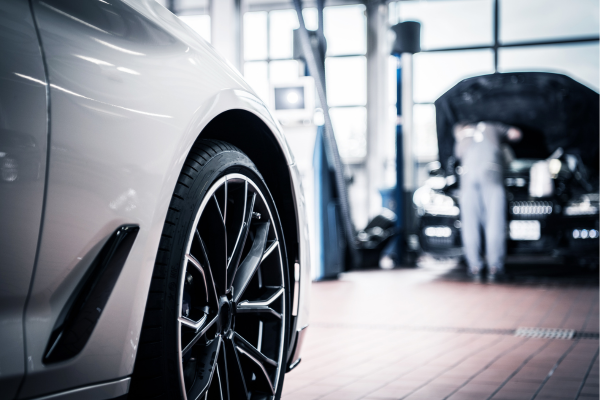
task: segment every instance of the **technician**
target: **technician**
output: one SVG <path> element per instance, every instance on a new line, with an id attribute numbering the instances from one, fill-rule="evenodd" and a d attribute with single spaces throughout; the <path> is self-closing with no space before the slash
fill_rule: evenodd
<path id="1" fill-rule="evenodd" d="M 480 281 L 484 261 L 482 257 L 482 242 L 481 231 L 484 231 L 486 255 L 488 270 L 488 281 L 493 283 L 504 270 L 504 263 L 506 248 L 505 238 L 506 222 L 506 198 L 503 180 L 503 172 L 506 161 L 502 146 L 507 141 L 519 141 L 523 133 L 517 128 L 500 123 L 486 121 L 475 124 L 458 124 L 454 126 L 455 144 L 455 156 L 461 162 L 460 193 L 462 239 L 470 274 L 474 281 Z"/>

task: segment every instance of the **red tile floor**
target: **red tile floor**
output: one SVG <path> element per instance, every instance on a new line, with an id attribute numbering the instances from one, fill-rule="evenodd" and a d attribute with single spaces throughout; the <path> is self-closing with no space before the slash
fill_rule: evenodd
<path id="1" fill-rule="evenodd" d="M 499 399 L 599 399 L 599 376 L 598 361 L 599 303 L 598 274 L 566 271 L 541 265 L 520 268 L 513 282 L 490 285 L 467 282 L 463 269 L 447 264 L 425 263 L 420 268 L 353 272 L 342 275 L 338 281 L 315 282 L 312 289 L 311 322 L 299 366 L 286 375 L 282 400 L 341 399 L 390 399 Z M 580 333 L 570 340 L 516 337 L 513 331 L 519 327 L 536 327 L 573 329 Z"/>

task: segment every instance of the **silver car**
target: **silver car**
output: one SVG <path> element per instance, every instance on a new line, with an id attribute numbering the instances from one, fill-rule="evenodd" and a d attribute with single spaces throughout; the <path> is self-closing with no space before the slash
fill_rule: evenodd
<path id="1" fill-rule="evenodd" d="M 118 399 L 267 399 L 280 397 L 285 373 L 297 365 L 308 316 L 310 268 L 303 194 L 294 160 L 278 123 L 241 77 L 214 49 L 154 0 L 2 0 L 0 10 L 0 399 Z"/>

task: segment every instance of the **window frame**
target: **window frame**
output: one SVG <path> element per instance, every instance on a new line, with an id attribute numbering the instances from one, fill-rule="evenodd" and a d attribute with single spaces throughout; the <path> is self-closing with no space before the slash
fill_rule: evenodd
<path id="1" fill-rule="evenodd" d="M 244 53 L 243 57 L 242 68 L 243 70 L 246 63 L 263 62 L 267 62 L 267 80 L 271 84 L 271 62 L 288 61 L 298 61 L 291 57 L 271 57 L 271 11 L 293 10 L 289 5 L 281 7 L 250 7 L 242 11 L 244 16 L 250 12 L 267 12 L 267 57 L 262 59 L 246 59 Z M 368 52 L 366 47 L 364 53 L 341 54 L 329 55 L 326 54 L 324 62 L 326 63 L 328 59 L 336 59 L 352 57 L 367 57 Z M 364 6 L 364 3 L 360 1 L 329 1 L 327 8 L 354 5 L 360 5 Z M 347 164 L 361 164 L 366 161 L 367 153 L 363 156 L 359 157 L 344 157 L 343 161 Z M 366 100 L 364 104 L 347 104 L 343 105 L 329 106 L 329 110 L 352 108 L 367 108 Z M 365 40 L 367 43 L 366 21 L 365 17 Z M 368 126 L 368 115 L 366 116 L 365 126 Z M 302 10 L 310 9 L 315 7 L 306 7 Z M 369 135 L 367 130 L 364 135 Z M 367 80 L 366 75 L 364 80 Z M 367 92 L 368 94 L 368 85 Z"/>
<path id="2" fill-rule="evenodd" d="M 459 52 L 471 50 L 493 50 L 493 69 L 495 73 L 502 72 L 499 63 L 500 54 L 502 49 L 517 48 L 543 48 L 547 46 L 564 45 L 566 46 L 590 43 L 600 43 L 600 34 L 578 37 L 566 36 L 561 38 L 560 36 L 553 39 L 547 39 L 524 41 L 502 42 L 500 35 L 500 9 L 502 0 L 492 0 L 492 17 L 493 43 L 489 45 L 463 46 L 427 49 L 422 50 L 421 53 L 451 52 Z M 401 22 L 400 13 L 399 8 L 395 9 L 396 18 L 393 22 L 392 7 L 398 7 L 404 0 L 392 0 L 388 5 L 388 9 L 390 20 L 390 24 Z M 427 106 L 435 104 L 431 101 L 426 101 L 418 102 L 416 101 L 412 103 L 416 106 Z"/>

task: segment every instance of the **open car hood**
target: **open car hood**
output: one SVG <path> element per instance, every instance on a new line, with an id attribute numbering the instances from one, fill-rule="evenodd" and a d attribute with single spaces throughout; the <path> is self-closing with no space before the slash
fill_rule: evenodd
<path id="1" fill-rule="evenodd" d="M 599 124 L 599 96 L 596 92 L 564 75 L 549 73 L 529 72 L 531 73 L 511 73 L 484 75 L 463 80 L 440 97 L 435 103 L 437 132 L 440 162 L 446 170 L 449 158 L 453 155 L 454 138 L 453 133 L 454 124 L 460 122 L 475 123 L 481 121 L 496 121 L 519 127 L 523 132 L 523 141 L 510 144 L 518 158 L 547 158 L 560 146 L 568 153 L 579 155 L 588 168 L 597 175 L 598 169 Z"/>

